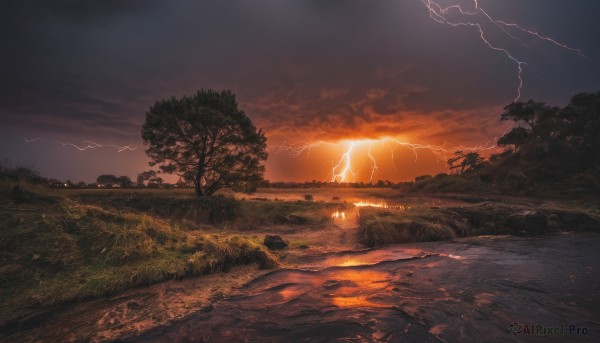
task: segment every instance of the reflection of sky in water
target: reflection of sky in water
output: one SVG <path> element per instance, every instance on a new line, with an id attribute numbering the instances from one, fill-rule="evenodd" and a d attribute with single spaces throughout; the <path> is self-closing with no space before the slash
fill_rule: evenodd
<path id="1" fill-rule="evenodd" d="M 550 323 L 575 321 L 586 324 L 596 322 L 597 312 L 592 299 L 598 266 L 598 248 L 600 237 L 586 236 L 563 237 L 499 237 L 495 239 L 476 237 L 454 242 L 437 242 L 388 246 L 375 249 L 307 256 L 311 262 L 296 269 L 280 269 L 266 274 L 248 283 L 241 296 L 219 301 L 213 310 L 166 328 L 166 334 L 181 341 L 214 341 L 216 336 L 231 341 L 242 341 L 248 337 L 261 337 L 265 341 L 282 341 L 281 334 L 289 341 L 406 341 L 474 341 L 484 336 L 490 341 L 507 342 L 507 326 L 513 321 L 533 319 Z"/>
<path id="2" fill-rule="evenodd" d="M 401 204 L 393 204 L 382 200 L 378 201 L 360 200 L 353 202 L 353 205 L 358 208 L 364 207 L 368 207 L 388 209 L 398 210 L 403 211 L 410 208 L 410 206 L 406 206 Z M 335 221 L 344 221 L 350 216 L 346 212 L 338 209 L 331 213 L 331 218 Z"/>
<path id="3" fill-rule="evenodd" d="M 389 209 L 405 210 L 406 209 L 404 205 L 398 204 L 393 204 L 383 201 L 367 201 L 362 200 L 352 203 L 357 207 L 371 207 Z"/>
<path id="4" fill-rule="evenodd" d="M 356 253 L 346 253 L 330 255 L 324 258 L 307 263 L 300 267 L 307 269 L 333 267 L 349 267 L 376 264 L 383 261 L 391 261 L 415 258 L 416 257 L 422 257 L 439 254 L 431 251 L 414 248 L 406 248 L 402 246 L 396 246 L 383 249 L 378 249 Z"/>
<path id="5" fill-rule="evenodd" d="M 344 211 L 340 211 L 336 210 L 336 211 L 332 213 L 331 217 L 335 220 L 344 220 L 346 219 L 346 215 Z"/>
<path id="6" fill-rule="evenodd" d="M 384 304 L 377 304 L 368 296 L 379 291 L 383 291 L 388 285 L 389 274 L 385 272 L 369 270 L 342 270 L 331 274 L 333 278 L 342 282 L 343 286 L 335 290 L 331 297 L 332 304 L 341 307 L 354 307 L 367 306 L 372 307 L 383 306 Z"/>

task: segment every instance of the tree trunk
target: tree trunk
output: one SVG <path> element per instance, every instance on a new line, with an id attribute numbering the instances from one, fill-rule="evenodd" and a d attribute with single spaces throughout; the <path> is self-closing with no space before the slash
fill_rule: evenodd
<path id="1" fill-rule="evenodd" d="M 200 161 L 198 165 L 197 170 L 194 181 L 195 190 L 198 197 L 204 195 L 201 182 L 203 174 L 203 161 Z"/>
<path id="2" fill-rule="evenodd" d="M 202 196 L 203 194 L 203 193 L 200 181 L 199 179 L 195 179 L 194 183 L 195 189 L 197 196 Z"/>
<path id="3" fill-rule="evenodd" d="M 215 192 L 221 188 L 222 187 L 219 187 L 217 183 L 213 183 L 207 190 L 205 195 L 210 196 L 212 196 Z"/>

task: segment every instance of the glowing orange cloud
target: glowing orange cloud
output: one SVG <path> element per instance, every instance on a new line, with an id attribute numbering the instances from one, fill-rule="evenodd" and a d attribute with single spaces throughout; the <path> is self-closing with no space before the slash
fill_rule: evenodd
<path id="1" fill-rule="evenodd" d="M 281 145 L 274 147 L 274 153 L 285 153 L 292 158 L 298 158 L 304 155 L 308 161 L 313 150 L 321 150 L 332 159 L 332 165 L 325 180 L 333 182 L 374 182 L 380 165 L 385 165 L 377 161 L 387 160 L 387 166 L 391 165 L 394 170 L 398 171 L 395 161 L 396 152 L 400 148 L 408 149 L 413 153 L 414 163 L 418 162 L 420 152 L 424 151 L 432 155 L 445 166 L 448 157 L 457 151 L 474 151 L 478 152 L 496 150 L 495 144 L 489 144 L 474 146 L 464 146 L 436 145 L 412 143 L 391 137 L 385 137 L 377 139 L 347 139 L 335 141 L 318 141 L 301 145 Z M 307 173 L 319 169 L 310 163 L 303 163 Z M 366 172 L 359 172 L 359 170 L 366 170 Z"/>

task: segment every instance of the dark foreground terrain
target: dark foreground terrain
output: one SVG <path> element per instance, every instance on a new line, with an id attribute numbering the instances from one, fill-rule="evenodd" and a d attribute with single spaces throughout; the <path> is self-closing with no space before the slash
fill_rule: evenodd
<path id="1" fill-rule="evenodd" d="M 215 199 L 198 199 L 184 190 L 74 190 L 50 191 L 24 185 L 16 198 L 13 189 L 4 195 L 0 217 L 4 229 L 1 236 L 0 341 L 128 341 L 187 342 L 254 341 L 429 342 L 530 341 L 599 341 L 600 295 L 600 213 L 595 199 L 542 199 L 407 195 L 391 189 L 336 189 L 262 190 L 252 196 L 225 194 Z M 262 244 L 265 236 L 280 234 L 289 246 L 273 251 Z"/>

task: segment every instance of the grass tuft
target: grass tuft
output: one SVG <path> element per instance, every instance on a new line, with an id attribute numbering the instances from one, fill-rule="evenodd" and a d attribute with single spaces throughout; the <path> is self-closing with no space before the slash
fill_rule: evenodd
<path id="1" fill-rule="evenodd" d="M 399 212 L 382 211 L 375 209 L 360 209 L 359 231 L 359 235 L 361 242 L 370 247 L 387 244 L 413 242 L 429 241 L 448 240 L 456 237 L 455 232 L 447 226 L 429 221 L 421 217 L 407 217 L 405 213 Z"/>

